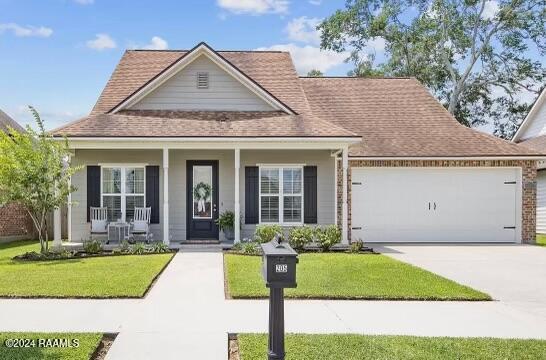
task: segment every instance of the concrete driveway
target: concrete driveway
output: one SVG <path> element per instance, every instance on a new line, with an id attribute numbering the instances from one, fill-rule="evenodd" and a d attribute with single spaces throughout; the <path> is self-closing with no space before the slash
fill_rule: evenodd
<path id="1" fill-rule="evenodd" d="M 546 316 L 546 247 L 527 245 L 429 245 L 417 244 L 415 245 L 382 245 L 373 247 L 377 250 L 399 260 L 410 263 L 430 271 L 487 293 L 497 300 L 514 305 L 537 309 Z"/>

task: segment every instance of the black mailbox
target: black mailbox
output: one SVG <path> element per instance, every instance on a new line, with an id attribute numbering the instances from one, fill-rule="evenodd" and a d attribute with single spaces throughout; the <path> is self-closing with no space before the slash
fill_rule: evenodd
<path id="1" fill-rule="evenodd" d="M 286 243 L 279 242 L 278 237 L 270 242 L 261 245 L 263 253 L 262 275 L 265 281 L 266 285 L 270 290 L 269 305 L 269 326 L 268 349 L 268 360 L 285 360 L 284 333 L 284 288 L 294 288 L 297 286 L 296 281 L 296 265 L 298 262 L 297 253 Z"/>
<path id="2" fill-rule="evenodd" d="M 263 254 L 262 274 L 268 288 L 293 288 L 297 287 L 296 278 L 296 265 L 298 262 L 297 253 L 286 243 L 281 243 L 276 240 L 272 241 L 261 245 Z"/>

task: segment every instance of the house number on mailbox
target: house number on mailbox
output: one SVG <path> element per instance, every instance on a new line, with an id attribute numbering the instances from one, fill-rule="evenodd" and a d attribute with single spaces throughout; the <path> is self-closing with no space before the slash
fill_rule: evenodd
<path id="1" fill-rule="evenodd" d="M 275 267 L 275 272 L 278 273 L 287 273 L 287 264 L 276 264 Z"/>

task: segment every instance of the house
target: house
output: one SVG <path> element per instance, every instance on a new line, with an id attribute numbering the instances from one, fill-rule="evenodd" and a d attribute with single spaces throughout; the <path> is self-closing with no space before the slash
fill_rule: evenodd
<path id="1" fill-rule="evenodd" d="M 0 242 L 25 239 L 32 237 L 33 233 L 33 224 L 25 208 L 17 204 L 10 203 L 8 204 L 0 204 Z M 17 122 L 0 109 L 0 131 L 7 132 L 11 129 L 22 132 L 24 130 Z"/>
<path id="2" fill-rule="evenodd" d="M 71 197 L 68 214 L 69 238 L 74 241 L 89 239 L 89 206 L 107 206 L 109 220 L 130 221 L 135 206 L 151 206 L 154 239 L 167 243 L 188 240 L 223 239 L 214 221 L 222 211 L 233 210 L 243 224 L 235 233 L 236 241 L 252 235 L 256 225 L 273 223 L 285 226 L 338 224 L 342 230 L 343 243 L 360 239 L 366 242 L 533 242 L 535 232 L 535 185 L 537 152 L 462 126 L 414 78 L 396 78 L 298 77 L 289 54 L 275 51 L 216 51 L 203 42 L 188 51 L 133 50 L 125 52 L 89 116 L 52 131 L 55 137 L 68 137 L 73 151 L 73 164 L 85 165 L 85 170 L 74 176 L 71 182 L 79 188 Z"/>
<path id="3" fill-rule="evenodd" d="M 531 108 L 531 109 L 513 137 L 512 141 L 528 148 L 542 153 L 546 153 L 546 87 L 541 93 Z M 537 164 L 538 171 L 537 176 L 536 232 L 546 234 L 546 162 L 540 160 Z"/>

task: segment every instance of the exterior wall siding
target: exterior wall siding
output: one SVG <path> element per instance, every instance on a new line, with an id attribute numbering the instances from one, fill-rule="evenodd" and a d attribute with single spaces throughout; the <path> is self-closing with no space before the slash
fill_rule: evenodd
<path id="1" fill-rule="evenodd" d="M 522 141 L 523 140 L 528 139 L 546 134 L 546 102 L 542 101 L 538 110 L 535 114 L 533 118 L 527 120 L 532 120 L 527 129 L 525 129 L 518 141 Z"/>
<path id="2" fill-rule="evenodd" d="M 536 211 L 537 233 L 546 234 L 546 170 L 539 170 L 537 177 L 537 209 Z"/>
<path id="3" fill-rule="evenodd" d="M 349 173 L 347 178 L 348 184 L 348 234 L 350 240 L 351 236 L 351 168 L 356 167 L 517 167 L 521 168 L 522 180 L 522 204 L 521 215 L 522 219 L 521 230 L 522 243 L 535 243 L 536 224 L 537 174 L 536 161 L 530 160 L 353 160 L 349 159 Z M 341 223 L 342 176 L 341 161 L 338 161 L 338 184 L 337 188 L 338 202 L 338 223 Z"/>
<path id="4" fill-rule="evenodd" d="M 73 165 L 82 165 L 85 167 L 72 177 L 72 183 L 77 189 L 72 195 L 72 241 L 77 242 L 88 240 L 90 232 L 90 225 L 87 221 L 87 182 L 86 165 L 115 164 L 137 164 L 160 165 L 160 218 L 162 220 L 163 186 L 162 154 L 161 150 L 125 150 L 121 151 L 113 150 L 76 150 L 75 154 L 72 159 Z M 154 240 L 162 240 L 162 229 L 160 224 L 152 224 L 151 228 Z"/>
<path id="5" fill-rule="evenodd" d="M 169 151 L 169 224 L 171 241 L 186 240 L 186 160 L 219 160 L 219 212 L 234 209 L 234 150 L 180 150 Z M 244 216 L 245 191 L 245 177 L 244 170 L 245 166 L 255 166 L 259 164 L 304 164 L 317 166 L 318 224 L 331 224 L 335 222 L 334 201 L 334 160 L 327 150 L 314 151 L 264 150 L 241 150 L 240 179 L 240 195 L 241 215 Z M 73 159 L 74 165 L 127 164 L 135 163 L 160 166 L 160 224 L 152 224 L 153 239 L 162 240 L 163 206 L 163 183 L 162 150 L 77 150 Z M 86 168 L 73 176 L 72 182 L 78 189 L 72 196 L 73 203 L 72 212 L 72 239 L 77 242 L 89 239 L 89 225 L 86 221 L 87 200 L 86 195 L 87 183 Z M 246 225 L 243 220 L 241 236 L 249 238 L 253 235 L 256 225 Z M 220 240 L 224 234 L 220 231 Z"/>
<path id="6" fill-rule="evenodd" d="M 205 56 L 201 56 L 136 104 L 130 108 L 135 109 L 174 110 L 213 110 L 236 111 L 267 111 L 275 110 L 238 81 L 215 64 Z M 197 72 L 209 72 L 209 87 L 205 89 L 197 89 Z"/>
<path id="7" fill-rule="evenodd" d="M 240 187 L 241 200 L 240 198 L 241 215 L 244 216 L 245 212 L 244 166 L 255 166 L 259 164 L 296 164 L 313 165 L 317 166 L 317 225 L 326 225 L 335 223 L 335 212 L 334 205 L 335 201 L 334 186 L 335 182 L 334 167 L 334 158 L 330 157 L 330 152 L 326 150 L 310 151 L 303 151 L 281 150 L 276 151 L 264 150 L 241 150 Z M 243 222 L 241 238 L 251 238 L 255 229 L 255 225 L 247 224 Z"/>
<path id="8" fill-rule="evenodd" d="M 28 239 L 32 238 L 34 234 L 34 229 L 32 221 L 25 208 L 18 204 L 11 203 L 4 205 L 0 205 L 0 242 L 5 241 Z"/>

